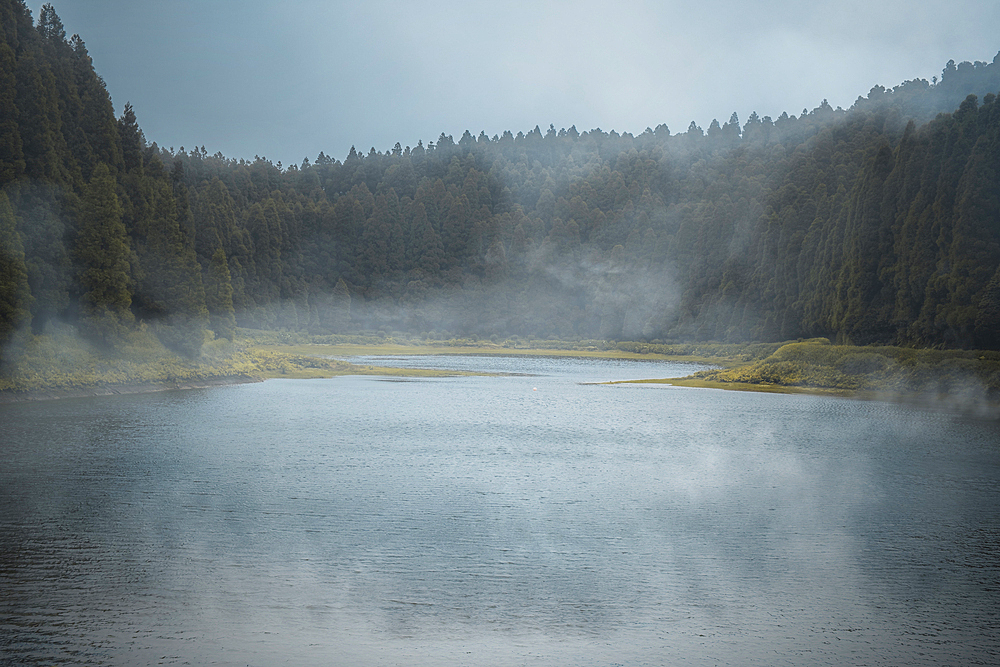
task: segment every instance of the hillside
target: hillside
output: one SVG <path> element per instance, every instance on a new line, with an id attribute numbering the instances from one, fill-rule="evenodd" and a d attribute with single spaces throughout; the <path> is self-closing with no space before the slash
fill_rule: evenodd
<path id="1" fill-rule="evenodd" d="M 68 38 L 52 6 L 44 6 L 35 24 L 22 0 L 0 0 L 0 342 L 65 323 L 108 350 L 139 328 L 151 332 L 175 352 L 194 358 L 211 338 L 232 338 L 236 326 L 326 334 L 369 330 L 653 341 L 774 341 L 823 336 L 838 343 L 1000 349 L 1000 71 L 999 62 L 947 63 L 939 81 L 909 80 L 892 89 L 873 88 L 847 111 L 824 104 L 800 114 L 730 120 L 677 133 L 662 125 L 636 135 L 569 129 L 439 138 L 435 143 L 350 154 L 341 162 L 324 154 L 291 166 L 208 155 L 204 148 L 166 149 L 148 141 L 127 103 L 118 117 L 80 37 Z"/>

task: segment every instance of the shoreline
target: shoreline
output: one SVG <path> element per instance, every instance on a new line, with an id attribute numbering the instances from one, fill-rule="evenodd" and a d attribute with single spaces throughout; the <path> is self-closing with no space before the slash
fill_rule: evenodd
<path id="1" fill-rule="evenodd" d="M 68 388 L 35 389 L 22 392 L 0 391 L 0 404 L 55 400 L 67 398 L 76 398 L 138 394 L 177 390 L 200 389 L 250 383 L 262 382 L 267 378 L 247 376 L 228 376 L 221 377 L 169 382 L 128 383 L 109 385 L 97 385 Z"/>
<path id="2" fill-rule="evenodd" d="M 708 365 L 720 367 L 728 367 L 740 362 L 730 357 L 709 357 L 693 355 L 670 355 L 652 352 L 636 352 L 613 349 L 600 350 L 596 349 L 524 348 L 487 346 L 410 345 L 388 344 L 382 345 L 309 343 L 284 345 L 270 344 L 258 344 L 257 348 L 265 351 L 287 353 L 320 358 L 327 358 L 395 356 L 471 356 L 548 357 L 602 359 L 616 359 L 642 361 L 672 361 L 678 363 Z"/>
<path id="3" fill-rule="evenodd" d="M 1000 420 L 1000 403 L 984 399 L 964 397 L 956 394 L 934 394 L 914 392 L 902 392 L 867 390 L 854 390 L 794 385 L 765 384 L 738 382 L 724 382 L 686 377 L 674 378 L 627 380 L 594 383 L 609 385 L 656 384 L 685 388 L 783 394 L 833 397 L 861 401 L 874 401 L 914 407 L 924 410 L 959 414 L 992 421 Z"/>
<path id="4" fill-rule="evenodd" d="M 625 359 L 639 361 L 661 361 L 712 366 L 723 369 L 747 365 L 729 356 L 672 355 L 615 350 L 540 348 L 509 348 L 489 346 L 299 344 L 295 345 L 256 345 L 256 349 L 284 358 L 285 362 L 272 368 L 266 363 L 253 375 L 244 374 L 152 382 L 131 382 L 60 388 L 42 388 L 23 391 L 0 390 L 0 404 L 87 397 L 135 394 L 174 390 L 203 388 L 260 382 L 270 379 L 315 379 L 349 375 L 393 377 L 446 377 L 493 374 L 464 371 L 447 371 L 419 368 L 405 368 L 353 363 L 350 358 L 360 356 L 493 356 Z M 754 392 L 824 396 L 867 401 L 878 401 L 915 406 L 927 409 L 968 414 L 992 420 L 1000 419 L 1000 402 L 990 400 L 986 397 L 959 393 L 882 391 L 843 389 L 819 386 L 723 381 L 690 376 L 666 378 L 652 378 L 592 383 L 609 385 L 628 384 L 660 384 L 678 387 Z"/>

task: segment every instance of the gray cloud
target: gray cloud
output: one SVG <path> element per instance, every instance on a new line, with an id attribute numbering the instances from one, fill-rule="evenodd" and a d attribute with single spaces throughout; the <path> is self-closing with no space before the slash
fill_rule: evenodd
<path id="1" fill-rule="evenodd" d="M 352 144 L 365 151 L 434 140 L 441 133 L 527 131 L 536 125 L 639 132 L 663 122 L 682 132 L 691 120 L 706 128 L 714 117 L 724 122 L 734 110 L 744 121 L 751 111 L 773 116 L 815 107 L 824 98 L 845 108 L 876 84 L 890 87 L 908 79 L 938 76 L 946 60 L 991 60 L 1000 47 L 1000 6 L 993 0 L 968 0 L 949 3 L 851 0 L 809 3 L 786 0 L 758 3 L 706 0 L 700 3 L 629 0 L 612 5 L 596 2 L 352 2 L 297 0 L 284 3 L 241 1 L 62 0 L 54 4 L 69 33 L 81 33 L 119 111 L 130 100 L 149 139 L 169 147 L 200 145 L 236 158 L 262 155 L 289 164 L 323 151 L 342 160 Z"/>

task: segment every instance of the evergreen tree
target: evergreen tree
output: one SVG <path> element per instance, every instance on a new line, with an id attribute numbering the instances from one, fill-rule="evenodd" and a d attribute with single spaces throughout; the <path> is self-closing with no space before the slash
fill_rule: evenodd
<path id="1" fill-rule="evenodd" d="M 52 41 L 65 42 L 66 36 L 64 27 L 55 10 L 51 3 L 44 3 L 40 10 L 38 22 L 38 31 L 44 39 Z"/>
<path id="2" fill-rule="evenodd" d="M 7 342 L 16 330 L 30 322 L 30 308 L 32 300 L 27 280 L 27 272 L 24 260 L 24 252 L 19 233 L 17 233 L 14 212 L 6 195 L 0 190 L 0 346 Z"/>
<path id="3" fill-rule="evenodd" d="M 138 125 L 134 111 L 130 103 L 126 103 L 122 114 L 117 123 L 117 130 L 123 158 L 124 168 L 128 171 L 133 171 L 141 169 L 143 165 L 143 159 L 142 154 L 145 143 L 144 137 Z"/>
<path id="4" fill-rule="evenodd" d="M 24 174 L 26 166 L 19 126 L 17 121 L 18 115 L 16 104 L 16 95 L 17 83 L 15 75 L 15 54 L 7 43 L 0 41 L 0 187 Z"/>
<path id="5" fill-rule="evenodd" d="M 63 200 L 75 201 L 75 197 L 69 197 L 56 186 L 21 181 L 8 189 L 10 202 L 13 206 L 24 251 L 24 260 L 33 301 L 31 308 L 33 330 L 37 333 L 42 331 L 50 320 L 65 316 L 70 305 L 70 292 L 74 276 L 70 254 L 67 250 L 66 240 L 71 233 L 64 222 L 69 216 L 66 209 L 75 209 L 76 205 L 64 206 Z"/>
<path id="6" fill-rule="evenodd" d="M 420 202 L 416 202 L 411 208 L 409 227 L 411 231 L 411 237 L 407 245 L 407 263 L 423 277 L 436 276 L 439 272 L 444 256 L 443 248 L 439 237 L 428 219 L 424 205 Z"/>
<path id="7" fill-rule="evenodd" d="M 136 295 L 139 314 L 154 323 L 157 336 L 169 347 L 192 358 L 198 355 L 204 342 L 209 316 L 201 271 L 195 255 L 193 244 L 181 228 L 177 217 L 177 204 L 169 182 L 163 179 L 150 182 L 151 200 L 144 226 L 146 233 L 137 253 L 142 272 Z"/>
<path id="8" fill-rule="evenodd" d="M 79 227 L 74 246 L 74 254 L 78 267 L 78 281 L 80 286 L 81 324 L 85 332 L 97 341 L 109 346 L 113 346 L 133 319 L 130 311 L 131 297 L 129 274 L 129 245 L 127 233 L 122 220 L 122 211 L 116 192 L 116 183 L 107 166 L 99 163 L 85 189 L 80 214 Z"/>
<path id="9" fill-rule="evenodd" d="M 80 118 L 76 128 L 85 152 L 76 156 L 81 165 L 82 176 L 88 179 L 97 162 L 104 162 L 118 171 L 124 167 L 120 142 L 112 104 L 104 83 L 94 70 L 92 61 L 83 41 L 77 34 L 69 41 L 73 51 L 72 70 L 80 105 Z"/>
<path id="10" fill-rule="evenodd" d="M 215 333 L 217 337 L 233 340 L 235 333 L 236 324 L 233 303 L 233 291 L 228 263 L 223 249 L 219 246 L 213 254 L 210 265 L 205 277 L 205 299 L 209 314 L 209 326 Z"/>
<path id="11" fill-rule="evenodd" d="M 29 52 L 19 55 L 15 72 L 17 96 L 15 104 L 18 111 L 18 122 L 25 164 L 25 174 L 31 178 L 63 184 L 70 181 L 67 151 L 61 129 L 62 125 L 55 77 L 50 67 L 34 54 Z"/>
<path id="12" fill-rule="evenodd" d="M 332 290 L 330 307 L 327 313 L 327 325 L 330 330 L 334 332 L 343 332 L 347 331 L 350 324 L 352 300 L 347 286 L 343 279 L 339 279 Z"/>
<path id="13" fill-rule="evenodd" d="M 939 85 L 911 81 L 891 90 L 876 86 L 847 111 L 822 105 L 797 117 L 783 113 L 776 122 L 753 113 L 741 130 L 738 117 L 673 136 L 664 125 L 642 133 L 541 129 L 495 137 L 442 134 L 433 145 L 349 154 L 342 164 L 326 155 L 286 170 L 262 157 L 248 162 L 208 154 L 204 147 L 176 152 L 146 142 L 130 104 L 117 120 L 81 37 L 67 38 L 51 4 L 43 7 L 36 27 L 21 0 L 0 0 L 0 184 L 11 208 L 0 213 L 0 322 L 44 329 L 48 320 L 79 315 L 81 326 L 108 343 L 124 331 L 133 312 L 175 349 L 196 356 L 209 326 L 219 337 L 231 336 L 234 324 L 343 332 L 352 326 L 438 328 L 445 317 L 467 332 L 689 339 L 772 340 L 816 334 L 861 342 L 996 346 L 995 297 L 1000 258 L 999 112 L 1000 57 L 990 64 L 950 63 Z M 405 302 L 409 319 L 392 312 Z"/>

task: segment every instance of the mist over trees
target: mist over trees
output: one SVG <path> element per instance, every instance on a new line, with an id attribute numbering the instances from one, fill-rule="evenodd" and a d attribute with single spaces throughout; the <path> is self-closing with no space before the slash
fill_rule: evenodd
<path id="1" fill-rule="evenodd" d="M 822 104 L 794 116 L 737 118 L 675 133 L 662 125 L 639 134 L 549 128 L 496 136 L 440 136 L 435 143 L 350 154 L 341 161 L 323 154 L 297 165 L 229 159 L 201 148 L 165 148 L 147 141 L 129 104 L 118 116 L 79 36 L 68 38 L 52 6 L 43 7 L 35 24 L 22 0 L 0 0 L 0 343 L 27 328 L 41 334 L 51 323 L 70 323 L 96 342 L 112 347 L 124 331 L 145 326 L 176 351 L 193 357 L 211 336 L 232 338 L 237 326 L 327 333 L 383 329 L 488 336 L 494 334 L 645 340 L 775 341 L 822 335 L 845 343 L 1000 348 L 1000 54 L 990 63 L 947 63 L 939 81 L 911 80 L 889 90 L 876 85 L 847 111 Z"/>

